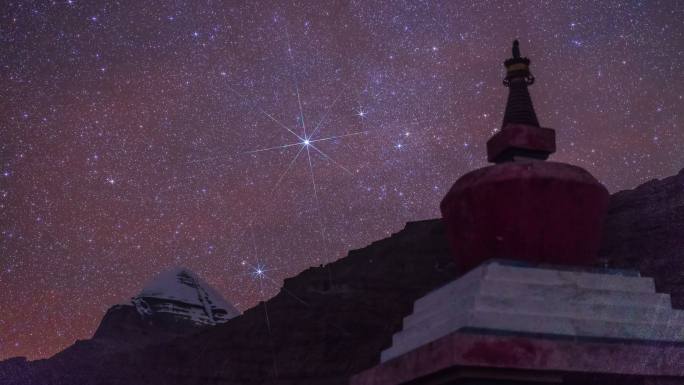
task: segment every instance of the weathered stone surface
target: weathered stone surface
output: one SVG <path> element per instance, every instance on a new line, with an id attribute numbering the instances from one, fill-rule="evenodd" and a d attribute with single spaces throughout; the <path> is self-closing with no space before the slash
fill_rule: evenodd
<path id="1" fill-rule="evenodd" d="M 684 308 L 684 169 L 676 175 L 662 180 L 653 180 L 634 189 L 616 193 L 612 196 L 605 225 L 605 235 L 601 252 L 603 262 L 610 266 L 622 268 L 627 267 L 637 269 L 645 276 L 655 277 L 657 291 L 671 294 L 673 306 L 677 308 Z"/>
<path id="2" fill-rule="evenodd" d="M 392 347 L 382 352 L 381 361 L 385 362 L 460 329 L 466 328 L 511 333 L 531 333 L 557 336 L 651 341 L 663 341 L 684 343 L 684 311 L 672 309 L 669 302 L 663 301 L 663 297 L 655 292 L 652 279 L 612 270 L 571 271 L 506 264 L 506 262 L 490 262 L 482 265 L 456 280 L 416 301 L 413 313 L 404 319 L 403 329 L 394 335 Z M 624 302 L 625 294 L 640 294 L 641 301 Z M 557 287 L 575 287 L 574 296 L 569 297 Z M 503 292 L 512 283 L 516 284 L 518 296 Z M 545 287 L 545 290 L 537 290 L 530 296 L 535 287 Z"/>

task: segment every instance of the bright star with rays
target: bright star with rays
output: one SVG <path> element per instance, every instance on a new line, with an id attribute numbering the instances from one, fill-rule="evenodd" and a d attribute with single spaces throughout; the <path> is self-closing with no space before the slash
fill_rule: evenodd
<path id="1" fill-rule="evenodd" d="M 264 283 L 275 283 L 274 279 L 267 275 L 268 272 L 278 270 L 276 269 L 267 268 L 263 263 L 257 261 L 254 265 L 244 260 L 241 263 L 241 265 L 246 267 L 248 271 L 244 274 L 249 276 L 256 281 L 258 285 L 260 294 L 264 294 Z"/>
<path id="2" fill-rule="evenodd" d="M 295 91 L 297 97 L 299 118 L 301 134 L 299 134 L 289 127 L 269 114 L 260 107 L 257 109 L 280 126 L 285 129 L 298 140 L 293 143 L 289 143 L 278 146 L 254 150 L 246 152 L 251 154 L 273 150 L 281 150 L 286 148 L 299 146 L 299 149 L 277 181 L 275 186 L 277 187 L 293 166 L 302 153 L 306 150 L 306 155 L 313 192 L 318 207 L 318 195 L 312 158 L 312 152 L 317 153 L 321 157 L 340 168 L 348 174 L 353 175 L 353 173 L 345 167 L 335 161 L 318 147 L 315 143 L 334 140 L 352 136 L 362 135 L 369 131 L 364 131 L 334 136 L 324 137 L 320 138 L 316 137 L 321 127 L 326 120 L 330 112 L 334 107 L 342 94 L 340 93 L 326 110 L 319 122 L 312 131 L 307 132 L 307 127 L 302 105 L 302 100 L 298 83 L 296 76 L 292 75 Z M 290 42 L 289 34 L 286 27 L 285 32 L 287 40 L 287 52 L 289 57 L 292 70 L 295 70 L 293 51 Z M 367 113 L 360 108 L 357 112 L 357 116 L 363 119 Z M 239 95 L 244 98 L 244 97 L 231 88 L 231 91 Z"/>
<path id="3" fill-rule="evenodd" d="M 347 137 L 361 135 L 369 131 L 363 131 L 340 135 L 324 137 L 317 137 L 320 128 L 326 119 L 330 109 L 332 109 L 339 98 L 338 96 L 320 121 L 311 133 L 307 134 L 303 116 L 303 112 L 300 108 L 300 116 L 302 135 L 296 133 L 291 129 L 286 127 L 287 131 L 294 135 L 297 141 L 292 143 L 287 143 L 282 145 L 248 151 L 246 153 L 251 154 L 275 150 L 280 150 L 292 147 L 299 147 L 299 149 L 295 154 L 284 171 L 280 176 L 276 184 L 276 188 L 292 168 L 301 155 L 305 152 L 313 189 L 315 195 L 317 200 L 317 190 L 315 177 L 313 168 L 312 153 L 317 155 L 325 159 L 349 174 L 354 175 L 351 171 L 334 160 L 329 155 L 319 148 L 318 143 L 339 139 Z M 280 121 L 278 125 L 285 126 Z"/>
<path id="4" fill-rule="evenodd" d="M 334 160 L 319 147 L 320 143 L 368 133 L 370 131 L 363 131 L 324 137 L 317 137 L 320 129 L 342 95 L 342 92 L 335 98 L 332 104 L 325 109 L 321 119 L 312 130 L 308 131 L 302 104 L 302 99 L 298 82 L 294 72 L 296 67 L 287 27 L 285 27 L 285 34 L 287 41 L 287 54 L 289 58 L 292 71 L 292 78 L 298 106 L 298 127 L 296 131 L 276 118 L 259 105 L 251 102 L 247 96 L 226 84 L 227 89 L 249 104 L 253 105 L 256 110 L 274 123 L 294 136 L 294 142 L 271 147 L 264 148 L 243 152 L 247 154 L 254 154 L 263 152 L 280 150 L 292 147 L 300 147 L 276 182 L 275 188 L 277 188 L 302 154 L 306 151 L 306 158 L 316 204 L 318 207 L 318 192 L 314 170 L 314 163 L 312 159 L 312 154 L 316 155 L 338 167 L 348 174 L 353 175 L 351 171 Z M 189 161 L 188 163 L 198 163 L 227 157 L 231 154 L 223 154 L 203 159 Z M 368 113 L 359 105 L 355 115 L 363 120 Z M 220 72 L 221 76 L 225 76 L 226 72 Z"/>
<path id="5" fill-rule="evenodd" d="M 250 97 L 246 94 L 235 89 L 227 81 L 225 85 L 227 90 L 237 96 L 257 112 L 267 118 L 278 127 L 288 132 L 292 136 L 292 140 L 276 146 L 241 152 L 252 155 L 291 148 L 296 149 L 293 157 L 283 164 L 284 170 L 275 182 L 274 189 L 278 188 L 280 184 L 297 163 L 300 158 L 305 158 L 303 165 L 310 178 L 313 195 L 313 211 L 318 213 L 318 217 L 320 233 L 323 239 L 323 249 L 327 243 L 325 224 L 322 216 L 318 193 L 318 189 L 314 167 L 316 157 L 324 159 L 326 166 L 330 164 L 341 169 L 346 173 L 353 176 L 353 172 L 336 161 L 319 146 L 323 143 L 365 134 L 370 131 L 360 131 L 337 135 L 325 136 L 320 135 L 329 115 L 344 93 L 340 92 L 329 106 L 323 108 L 322 116 L 312 130 L 309 122 L 305 117 L 299 85 L 295 73 L 296 68 L 292 49 L 290 45 L 289 34 L 286 27 L 285 32 L 287 40 L 287 54 L 290 60 L 292 81 L 298 107 L 296 112 L 297 118 L 296 126 L 292 127 L 277 118 L 257 102 L 258 98 Z M 220 159 L 231 158 L 234 154 L 221 153 L 202 159 L 191 160 L 186 163 L 198 164 L 209 161 L 215 161 Z M 354 114 L 362 120 L 366 117 L 367 113 L 360 105 Z M 260 277 L 259 269 L 255 270 L 256 277 Z M 227 77 L 225 72 L 220 72 L 221 77 Z"/>
<path id="6" fill-rule="evenodd" d="M 255 266 L 249 265 L 250 270 L 250 274 L 253 278 L 258 279 L 265 279 L 266 277 L 266 272 L 269 271 L 263 264 L 259 263 L 258 262 Z"/>

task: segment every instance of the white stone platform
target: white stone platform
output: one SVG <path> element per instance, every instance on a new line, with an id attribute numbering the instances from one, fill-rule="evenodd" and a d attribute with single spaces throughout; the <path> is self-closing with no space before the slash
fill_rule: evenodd
<path id="1" fill-rule="evenodd" d="M 656 293 L 653 279 L 611 271 L 574 271 L 546 268 L 521 266 L 500 261 L 493 261 L 480 266 L 458 279 L 415 301 L 413 313 L 404 319 L 402 330 L 394 335 L 392 346 L 381 353 L 381 361 L 385 362 L 457 330 L 467 328 L 508 333 L 530 333 L 560 336 L 670 342 L 684 342 L 684 311 L 672 309 L 669 294 Z"/>

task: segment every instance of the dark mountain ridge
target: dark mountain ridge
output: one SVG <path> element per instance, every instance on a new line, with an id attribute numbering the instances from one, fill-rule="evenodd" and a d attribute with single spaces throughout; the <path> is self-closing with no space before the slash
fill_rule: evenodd
<path id="1" fill-rule="evenodd" d="M 282 290 L 275 296 L 223 324 L 165 340 L 136 345 L 112 343 L 112 338 L 80 341 L 49 359 L 30 362 L 20 359 L 11 359 L 0 363 L 1 384 L 272 384 L 328 385 L 347 384 L 349 376 L 378 363 L 380 352 L 390 345 L 392 334 L 401 328 L 402 318 L 410 313 L 414 300 L 456 278 L 456 267 L 449 251 L 440 219 L 408 223 L 402 231 L 359 250 L 350 251 L 348 256 L 325 266 L 309 268 L 295 277 L 286 279 Z M 654 277 L 659 292 L 671 293 L 674 306 L 684 308 L 684 170 L 677 175 L 661 180 L 650 181 L 634 189 L 613 194 L 605 227 L 601 263 L 614 267 L 639 269 L 644 276 Z"/>

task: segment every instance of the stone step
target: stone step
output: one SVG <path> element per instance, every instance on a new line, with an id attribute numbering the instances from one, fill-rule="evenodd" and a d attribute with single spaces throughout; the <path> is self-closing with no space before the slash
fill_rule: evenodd
<path id="1" fill-rule="evenodd" d="M 492 263 L 485 266 L 486 272 L 483 278 L 488 281 L 503 281 L 524 282 L 536 284 L 559 285 L 575 285 L 583 288 L 603 290 L 610 290 L 634 292 L 646 292 L 655 293 L 655 285 L 653 279 L 648 277 L 630 276 L 592 272 L 557 270 L 542 268 L 530 268 L 504 265 L 497 263 Z"/>
<path id="2" fill-rule="evenodd" d="M 479 328 L 560 335 L 583 337 L 608 338 L 657 341 L 673 341 L 684 342 L 684 326 L 681 322 L 673 323 L 661 319 L 650 322 L 631 322 L 609 321 L 597 319 L 583 319 L 558 316 L 541 316 L 530 314 L 517 314 L 513 316 L 505 312 L 489 311 L 478 311 L 471 314 L 467 326 L 474 325 Z"/>
<path id="3" fill-rule="evenodd" d="M 588 293 L 581 297 L 577 297 L 568 301 L 555 298 L 555 293 L 547 293 L 547 296 L 512 297 L 477 293 L 477 295 L 452 298 L 450 302 L 404 317 L 403 324 L 404 329 L 414 326 L 433 318 L 440 318 L 453 317 L 457 314 L 471 311 L 475 308 L 480 309 L 526 314 L 565 316 L 573 318 L 591 318 L 609 320 L 621 320 L 628 319 L 634 322 L 649 322 L 654 319 L 665 319 L 672 316 L 671 321 L 684 324 L 682 319 L 684 312 L 672 310 L 669 297 L 651 293 L 652 298 L 642 297 L 640 302 L 627 298 L 623 298 L 622 293 L 611 293 L 601 292 L 595 297 Z"/>
<path id="4" fill-rule="evenodd" d="M 407 316 L 403 321 L 403 330 L 409 330 L 413 327 L 419 327 L 432 324 L 441 319 L 458 319 L 463 314 L 481 311 L 493 311 L 508 314 L 509 318 L 519 315 L 527 315 L 565 317 L 575 319 L 588 319 L 608 321 L 639 323 L 668 322 L 674 325 L 684 325 L 684 311 L 672 309 L 669 302 L 658 303 L 654 300 L 651 306 L 644 304 L 638 306 L 614 304 L 571 302 L 558 301 L 553 298 L 536 299 L 532 298 L 508 298 L 488 295 L 471 298 L 462 298 L 451 303 L 447 306 L 440 306 Z"/>
<path id="5" fill-rule="evenodd" d="M 431 293 L 416 302 L 414 312 L 404 319 L 404 326 L 408 326 L 420 320 L 428 317 L 432 314 L 446 308 L 463 308 L 473 303 L 474 298 L 484 298 L 493 297 L 508 301 L 520 301 L 537 300 L 546 303 L 556 303 L 592 306 L 597 305 L 605 305 L 629 307 L 633 307 L 635 312 L 646 313 L 663 308 L 671 308 L 671 302 L 669 294 L 645 292 L 638 292 L 590 289 L 583 288 L 570 284 L 553 286 L 511 281 L 486 281 L 482 282 L 475 282 L 465 287 L 453 285 L 446 290 L 439 290 Z"/>
<path id="6" fill-rule="evenodd" d="M 519 266 L 494 261 L 480 266 L 458 279 L 426 295 L 415 302 L 413 313 L 404 319 L 404 329 L 393 336 L 393 345 L 382 353 L 383 361 L 428 343 L 464 327 L 576 337 L 595 337 L 663 341 L 684 341 L 684 311 L 672 310 L 669 294 L 656 293 L 653 279 L 632 275 L 624 275 L 598 271 L 577 271 Z"/>
<path id="7" fill-rule="evenodd" d="M 402 331 L 393 336 L 393 345 L 381 353 L 382 362 L 407 352 L 465 327 L 488 329 L 495 331 L 545 334 L 572 337 L 588 337 L 656 341 L 671 341 L 684 342 L 684 324 L 674 324 L 661 320 L 650 322 L 630 322 L 610 321 L 591 319 L 578 319 L 555 316 L 543 316 L 523 314 L 511 314 L 503 312 L 489 311 L 478 311 L 449 319 L 438 318 Z"/>
<path id="8" fill-rule="evenodd" d="M 654 282 L 651 278 L 594 273 L 555 270 L 501 265 L 495 262 L 477 268 L 465 275 L 429 293 L 414 303 L 414 313 L 448 302 L 450 298 L 468 293 L 472 293 L 480 287 L 488 293 L 495 290 L 500 290 L 500 296 L 515 296 L 519 291 L 526 294 L 536 292 L 538 296 L 549 290 L 558 291 L 562 297 L 574 297 L 582 295 L 581 291 L 592 290 L 597 292 L 588 294 L 600 297 L 599 291 L 616 293 L 616 297 L 606 294 L 606 298 L 615 298 L 625 303 L 633 300 L 637 302 L 654 300 L 658 302 L 669 301 L 669 294 L 656 294 Z M 655 294 L 663 298 L 648 297 Z"/>
<path id="9" fill-rule="evenodd" d="M 487 295 L 478 297 L 474 302 L 474 312 L 491 311 L 509 314 L 514 317 L 519 314 L 528 315 L 565 317 L 575 319 L 586 319 L 625 322 L 644 323 L 668 321 L 675 324 L 684 326 L 684 312 L 673 310 L 669 303 L 662 307 L 655 303 L 651 306 L 636 306 L 615 304 L 570 302 L 560 301 L 553 297 L 545 299 L 515 298 L 505 298 Z"/>
<path id="10" fill-rule="evenodd" d="M 477 291 L 484 272 L 482 268 L 478 268 L 465 275 L 429 293 L 415 301 L 413 307 L 413 312 L 417 313 L 427 309 L 431 309 L 442 304 L 451 302 L 461 297 L 468 295 L 472 295 Z"/>
<path id="11" fill-rule="evenodd" d="M 466 311 L 474 306 L 474 302 L 478 296 L 477 287 L 475 284 L 469 291 L 458 294 L 454 294 L 445 298 L 435 299 L 431 306 L 422 307 L 413 311 L 410 315 L 406 316 L 403 320 L 404 327 L 429 317 L 433 314 L 443 311 Z"/>
<path id="12" fill-rule="evenodd" d="M 552 295 L 554 301 L 559 301 L 577 303 L 600 304 L 627 305 L 638 307 L 671 307 L 671 299 L 669 294 L 649 292 L 583 288 L 573 284 L 554 285 L 550 287 L 546 284 L 541 284 L 500 280 L 487 282 L 479 287 L 479 295 L 484 296 L 497 296 L 503 298 L 548 299 Z"/>
<path id="13" fill-rule="evenodd" d="M 393 335 L 391 347 L 381 353 L 381 361 L 384 362 L 388 356 L 397 356 L 444 336 L 462 327 L 466 322 L 468 314 L 461 314 L 461 320 L 453 319 L 431 319 L 429 322 L 403 330 Z"/>

